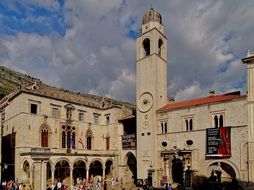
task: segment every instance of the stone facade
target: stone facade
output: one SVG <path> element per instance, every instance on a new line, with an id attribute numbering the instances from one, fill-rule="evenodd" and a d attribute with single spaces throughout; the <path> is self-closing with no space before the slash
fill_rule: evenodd
<path id="1" fill-rule="evenodd" d="M 240 92 L 234 92 L 223 94 L 216 94 L 213 90 L 208 96 L 182 102 L 166 101 L 164 95 L 167 90 L 167 56 L 163 52 L 167 53 L 167 41 L 164 35 L 164 29 L 161 14 L 151 8 L 144 16 L 141 28 L 141 32 L 137 40 L 137 92 L 136 96 L 137 104 L 137 157 L 138 169 L 137 178 L 144 181 L 145 180 L 154 186 L 160 186 L 166 183 L 188 183 L 190 177 L 194 175 L 206 175 L 208 178 L 213 170 L 220 173 L 222 180 L 230 180 L 235 177 L 248 185 L 254 182 L 253 173 L 253 133 L 253 111 L 254 83 L 253 85 L 254 61 L 254 55 L 250 51 L 243 62 L 247 64 L 247 77 L 248 95 L 240 95 Z M 225 147 L 222 152 L 220 146 Z M 218 136 L 208 136 L 212 134 Z M 188 186 L 192 184 L 184 184 Z"/>
<path id="2" fill-rule="evenodd" d="M 72 186 L 76 184 L 76 178 L 82 178 L 88 179 L 92 176 L 101 175 L 103 178 L 120 177 L 130 181 L 132 175 L 127 163 L 128 159 L 128 155 L 132 154 L 132 150 L 122 150 L 121 138 L 124 132 L 124 125 L 119 120 L 131 115 L 134 107 L 130 104 L 117 102 L 106 98 L 91 96 L 84 96 L 41 84 L 36 84 L 32 86 L 23 88 L 3 99 L 1 103 L 1 119 L 3 146 L 2 153 L 3 163 L 7 163 L 8 167 L 4 177 L 10 178 L 15 176 L 15 180 L 30 186 L 36 189 L 46 189 L 46 183 L 50 185 L 55 184 L 56 179 L 60 179 L 68 186 Z"/>
<path id="3" fill-rule="evenodd" d="M 136 115 L 134 114 L 132 105 L 105 98 L 74 93 L 42 84 L 35 84 L 29 87 L 22 88 L 1 100 L 0 105 L 1 115 L 2 137 L 0 142 L 3 146 L 1 160 L 4 177 L 12 177 L 36 189 L 44 190 L 47 184 L 54 184 L 57 177 L 70 187 L 76 184 L 76 178 L 88 178 L 99 175 L 105 178 L 116 176 L 123 179 L 126 183 L 131 182 L 132 179 L 149 183 L 154 186 L 159 187 L 167 183 L 188 182 L 190 175 L 202 175 L 209 176 L 213 170 L 221 173 L 222 180 L 230 180 L 235 177 L 243 182 L 250 184 L 254 182 L 254 131 L 253 113 L 254 107 L 254 66 L 254 53 L 249 52 L 246 58 L 242 60 L 247 66 L 247 77 L 248 95 L 240 95 L 240 91 L 221 94 L 211 92 L 209 96 L 182 102 L 168 101 L 167 92 L 167 39 L 164 33 L 164 27 L 160 13 L 151 8 L 144 15 L 141 27 L 141 33 L 137 39 L 137 57 L 136 64 L 137 68 Z M 175 173 L 177 166 L 181 176 Z M 222 152 L 219 151 L 219 147 L 222 143 Z M 192 174 L 187 176 L 188 171 Z"/>

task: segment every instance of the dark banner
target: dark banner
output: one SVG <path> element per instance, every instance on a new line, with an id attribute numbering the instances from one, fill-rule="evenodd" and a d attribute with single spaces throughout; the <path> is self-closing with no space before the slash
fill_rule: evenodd
<path id="1" fill-rule="evenodd" d="M 126 135 L 122 136 L 122 148 L 125 149 L 135 149 L 136 147 L 136 138 L 135 134 L 131 134 L 133 135 Z"/>
<path id="2" fill-rule="evenodd" d="M 221 127 L 219 128 L 208 128 L 206 131 L 207 142 L 206 143 L 206 157 L 220 157 L 222 158 L 231 157 L 231 128 L 229 127 Z"/>

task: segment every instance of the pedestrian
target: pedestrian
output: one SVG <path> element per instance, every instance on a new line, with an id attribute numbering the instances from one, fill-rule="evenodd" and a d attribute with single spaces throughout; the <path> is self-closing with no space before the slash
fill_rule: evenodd
<path id="1" fill-rule="evenodd" d="M 1 186 L 2 184 L 2 189 L 5 190 L 6 190 L 6 187 L 7 183 L 5 179 L 3 180 Z"/>
<path id="2" fill-rule="evenodd" d="M 105 180 L 103 185 L 103 189 L 106 190 L 107 190 L 107 181 Z"/>
<path id="3" fill-rule="evenodd" d="M 170 183 L 168 185 L 168 190 L 173 190 L 173 189 Z"/>
<path id="4" fill-rule="evenodd" d="M 51 190 L 51 188 L 47 183 L 47 187 L 46 190 Z"/>

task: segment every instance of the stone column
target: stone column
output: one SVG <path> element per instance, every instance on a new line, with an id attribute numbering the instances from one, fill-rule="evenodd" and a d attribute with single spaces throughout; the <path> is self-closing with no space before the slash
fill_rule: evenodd
<path id="1" fill-rule="evenodd" d="M 102 166 L 103 172 L 103 176 L 102 176 L 104 180 L 106 176 L 105 177 L 105 173 L 106 167 L 104 166 Z"/>
<path id="2" fill-rule="evenodd" d="M 70 183 L 69 186 L 70 184 L 70 189 L 73 189 L 73 167 L 70 167 Z"/>
<path id="3" fill-rule="evenodd" d="M 32 188 L 33 185 L 33 176 L 34 178 L 33 172 L 34 172 L 33 168 L 30 168 L 29 172 L 30 172 L 29 184 L 30 184 Z"/>
<path id="4" fill-rule="evenodd" d="M 42 168 L 41 160 L 34 160 L 34 174 L 33 178 L 34 177 L 33 181 L 34 183 L 34 188 L 32 189 L 41 190 L 42 190 L 42 183 L 43 179 L 41 178 Z"/>
<path id="5" fill-rule="evenodd" d="M 41 177 L 42 175 L 41 180 L 41 189 L 44 190 L 46 189 L 47 175 L 46 170 L 47 172 L 47 161 L 42 161 L 41 164 Z"/>
<path id="6" fill-rule="evenodd" d="M 49 159 L 51 152 L 50 154 L 50 149 L 40 148 L 32 148 L 31 151 L 31 156 L 34 161 L 33 166 L 33 187 L 34 190 L 45 190 L 46 188 L 46 172 L 47 162 Z"/>
<path id="7" fill-rule="evenodd" d="M 51 186 L 52 184 L 52 186 L 55 185 L 54 180 L 55 182 L 54 175 L 55 168 L 52 168 L 51 170 L 52 182 Z"/>
<path id="8" fill-rule="evenodd" d="M 85 167 L 87 168 L 86 171 L 86 180 L 89 180 L 89 166 Z"/>
<path id="9" fill-rule="evenodd" d="M 241 60 L 245 65 L 246 63 L 247 69 L 247 102 L 248 122 L 248 182 L 252 182 L 249 184 L 253 184 L 254 180 L 254 152 L 253 154 L 254 146 L 254 52 L 252 52 L 248 51 L 247 56 Z"/>
<path id="10" fill-rule="evenodd" d="M 172 170 L 172 165 L 173 155 L 168 161 L 168 168 L 169 182 L 172 183 L 173 183 Z"/>

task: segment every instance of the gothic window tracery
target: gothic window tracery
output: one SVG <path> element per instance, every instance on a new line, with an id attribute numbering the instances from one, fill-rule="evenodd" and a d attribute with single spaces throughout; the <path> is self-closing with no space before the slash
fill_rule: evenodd
<path id="1" fill-rule="evenodd" d="M 214 115 L 214 126 L 215 128 L 219 128 L 224 126 L 224 118 L 223 114 L 218 114 Z"/>
<path id="2" fill-rule="evenodd" d="M 161 132 L 162 134 L 166 134 L 168 131 L 168 129 L 167 122 L 161 122 Z"/>
<path id="3" fill-rule="evenodd" d="M 193 129 L 193 118 L 185 118 L 184 120 L 185 126 L 185 130 L 188 131 L 192 131 Z"/>
<path id="4" fill-rule="evenodd" d="M 47 125 L 44 123 L 41 128 L 41 146 L 44 147 L 48 147 L 49 134 L 49 130 Z"/>
<path id="5" fill-rule="evenodd" d="M 62 138 L 62 148 L 68 148 L 68 149 L 70 148 L 75 149 L 76 147 L 76 128 L 68 125 L 63 125 L 62 128 L 62 134 L 61 132 Z"/>

